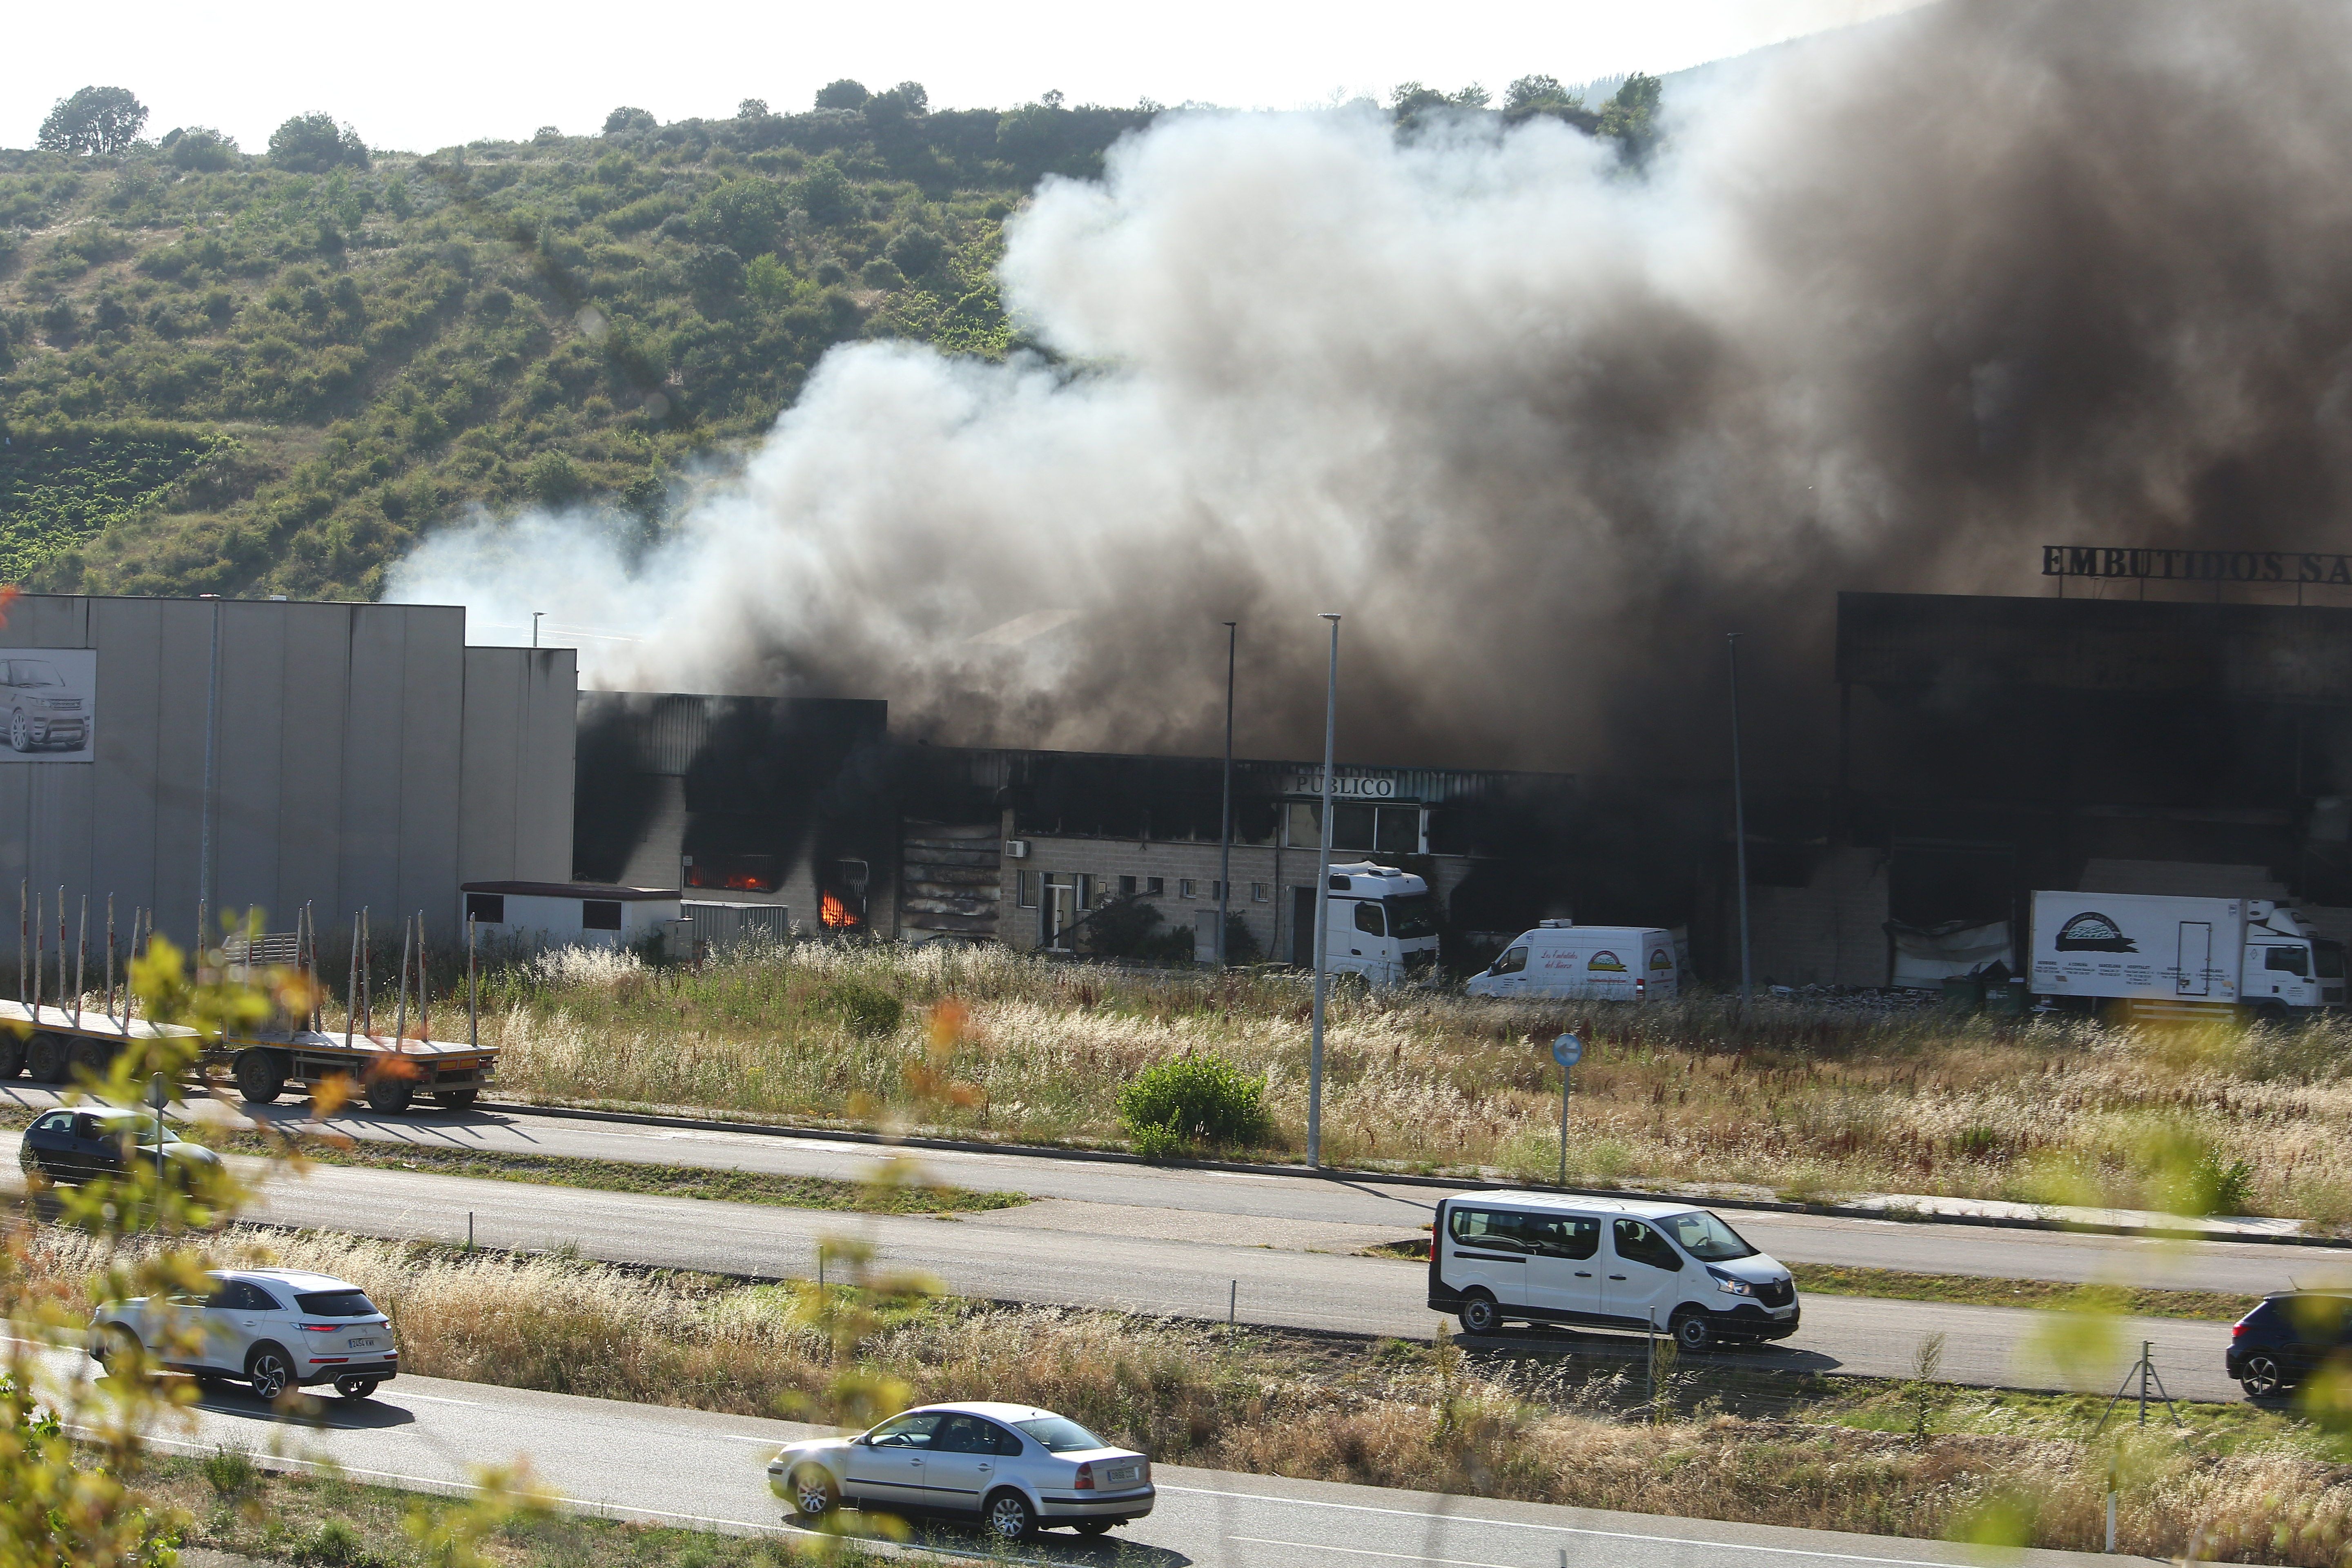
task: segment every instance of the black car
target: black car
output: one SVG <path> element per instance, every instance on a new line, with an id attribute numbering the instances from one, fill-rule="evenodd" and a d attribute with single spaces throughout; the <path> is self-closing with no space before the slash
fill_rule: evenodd
<path id="1" fill-rule="evenodd" d="M 37 1173 L 55 1183 L 70 1184 L 124 1174 L 128 1159 L 138 1158 L 151 1167 L 156 1158 L 159 1129 L 166 1168 L 184 1182 L 201 1170 L 217 1169 L 221 1161 L 211 1150 L 182 1139 L 150 1113 L 103 1108 L 93 1110 L 55 1110 L 41 1115 L 23 1135 L 19 1163 L 28 1175 Z"/>
<path id="2" fill-rule="evenodd" d="M 2308 1377 L 2333 1358 L 2352 1365 L 2352 1293 L 2296 1290 L 2271 1294 L 2235 1325 L 2225 1362 L 2228 1375 L 2239 1382 L 2252 1398 L 2272 1397 Z"/>

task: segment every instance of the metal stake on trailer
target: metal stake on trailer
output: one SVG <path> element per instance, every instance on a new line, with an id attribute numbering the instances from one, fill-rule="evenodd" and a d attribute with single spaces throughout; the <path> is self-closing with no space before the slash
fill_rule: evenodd
<path id="1" fill-rule="evenodd" d="M 114 975 L 115 939 L 114 896 L 110 891 L 107 899 L 106 912 L 106 1013 L 110 1023 L 115 1021 L 115 996 Z"/>
<path id="2" fill-rule="evenodd" d="M 26 970 L 28 956 L 28 888 L 26 880 L 20 879 L 20 948 L 17 977 L 20 1006 L 26 1005 Z"/>
<path id="3" fill-rule="evenodd" d="M 80 896 L 73 998 L 73 1021 L 77 1028 L 80 1027 L 85 986 L 88 926 L 88 897 L 86 893 Z"/>
<path id="4" fill-rule="evenodd" d="M 477 918 L 469 911 L 467 922 L 467 955 L 468 1047 L 478 1048 L 478 1008 L 477 948 Z"/>
<path id="5" fill-rule="evenodd" d="M 61 1015 L 65 1012 L 67 982 L 65 944 L 66 931 L 63 905 L 66 888 L 61 884 L 58 889 L 57 916 L 58 1004 Z"/>
<path id="6" fill-rule="evenodd" d="M 346 1016 L 345 1046 L 348 1050 L 353 1043 L 353 1033 L 359 1012 L 359 983 L 361 954 L 361 916 L 355 911 L 353 918 L 353 938 L 350 962 L 350 974 L 346 995 Z"/>
<path id="7" fill-rule="evenodd" d="M 395 1049 L 401 1048 L 400 1043 L 405 1039 L 407 1008 L 407 987 L 410 955 L 410 933 L 408 921 L 404 918 L 402 962 L 394 1031 Z"/>
<path id="8" fill-rule="evenodd" d="M 372 935 L 369 925 L 369 908 L 363 905 L 359 916 L 360 947 L 359 982 L 362 1032 L 373 1036 L 372 1000 L 372 968 L 369 944 Z"/>
<path id="9" fill-rule="evenodd" d="M 417 955 L 416 960 L 417 1007 L 418 1013 L 418 1039 L 428 1041 L 433 1037 L 429 1019 L 425 922 L 425 910 L 420 908 L 415 917 Z"/>
<path id="10" fill-rule="evenodd" d="M 33 911 L 34 977 L 32 1008 L 35 1020 L 37 1024 L 46 976 L 46 922 L 41 895 L 35 895 Z"/>

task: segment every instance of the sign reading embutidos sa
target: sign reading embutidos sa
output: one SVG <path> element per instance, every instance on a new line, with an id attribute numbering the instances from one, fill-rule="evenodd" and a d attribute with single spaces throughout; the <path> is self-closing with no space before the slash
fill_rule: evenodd
<path id="1" fill-rule="evenodd" d="M 2197 582 L 2286 583 L 2352 586 L 2352 555 L 2339 553 L 2046 545 L 2042 549 L 2042 575 L 2052 576 Z"/>

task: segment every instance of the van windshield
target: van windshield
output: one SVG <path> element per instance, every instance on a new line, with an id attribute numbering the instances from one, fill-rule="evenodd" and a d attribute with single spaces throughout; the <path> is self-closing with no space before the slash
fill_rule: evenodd
<path id="1" fill-rule="evenodd" d="M 1388 910 L 1392 936 L 1405 939 L 1428 937 L 1436 934 L 1433 900 L 1426 893 L 1389 897 L 1383 900 Z"/>
<path id="2" fill-rule="evenodd" d="M 1701 1262 L 1718 1262 L 1755 1256 L 1759 1250 L 1746 1242 L 1737 1232 L 1708 1211 L 1695 1211 L 1667 1217 L 1659 1223 L 1668 1229 L 1685 1252 Z"/>

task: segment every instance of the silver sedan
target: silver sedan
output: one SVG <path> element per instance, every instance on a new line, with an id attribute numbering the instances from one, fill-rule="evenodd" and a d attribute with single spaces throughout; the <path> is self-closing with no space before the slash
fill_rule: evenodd
<path id="1" fill-rule="evenodd" d="M 866 1510 L 978 1518 L 989 1533 L 1007 1541 L 1024 1539 L 1043 1528 L 1067 1524 L 1089 1535 L 1149 1515 L 1156 1497 L 1147 1455 L 1109 1446 L 1075 1421 L 1026 1405 L 977 1402 L 929 1405 L 905 1412 L 855 1437 L 814 1440 L 783 1447 L 767 1467 L 772 1487 L 803 1524 L 817 1524 L 845 1504 Z"/>

